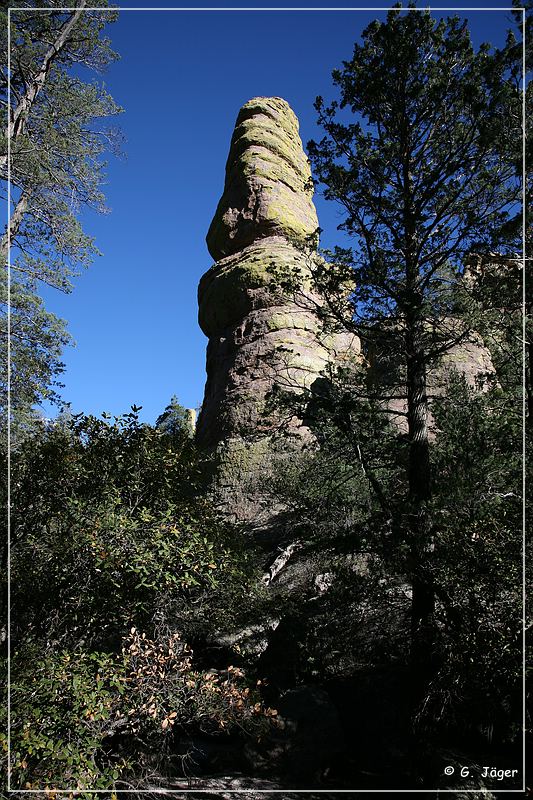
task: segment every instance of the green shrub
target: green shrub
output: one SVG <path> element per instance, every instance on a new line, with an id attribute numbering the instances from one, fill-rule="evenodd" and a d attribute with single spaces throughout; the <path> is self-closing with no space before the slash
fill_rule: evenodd
<path id="1" fill-rule="evenodd" d="M 258 736 L 276 716 L 275 710 L 265 707 L 241 670 L 231 665 L 221 671 L 194 669 L 192 650 L 176 632 L 153 640 L 133 627 L 124 640 L 120 654 L 62 650 L 41 656 L 36 648 L 26 647 L 15 653 L 12 663 L 11 699 L 11 785 L 13 789 L 69 789 L 89 795 L 91 789 L 114 789 L 143 782 L 143 757 L 148 753 L 158 754 L 161 761 L 168 754 L 169 740 L 179 731 L 228 732 L 236 728 Z M 6 736 L 1 734 L 0 743 L 7 751 Z"/>
<path id="2" fill-rule="evenodd" d="M 68 415 L 22 442 L 12 454 L 11 641 L 11 767 L 13 788 L 68 789 L 86 794 L 91 789 L 141 785 L 148 759 L 163 758 L 180 731 L 202 731 L 220 734 L 234 729 L 256 731 L 276 714 L 264 708 L 242 671 L 230 665 L 221 673 L 198 667 L 191 648 L 182 639 L 183 629 L 192 634 L 227 617 L 234 602 L 241 606 L 250 589 L 251 568 L 238 532 L 219 520 L 203 491 L 201 462 L 188 430 L 176 424 L 161 430 L 139 422 L 138 409 L 114 420 Z"/>

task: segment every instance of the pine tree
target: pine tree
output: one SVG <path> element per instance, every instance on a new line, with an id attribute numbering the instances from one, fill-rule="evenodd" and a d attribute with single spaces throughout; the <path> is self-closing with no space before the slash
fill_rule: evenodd
<path id="1" fill-rule="evenodd" d="M 422 687 L 431 670 L 434 629 L 435 590 L 431 567 L 434 522 L 431 518 L 432 473 L 428 427 L 428 375 L 442 355 L 471 335 L 471 321 L 458 315 L 458 297 L 463 291 L 463 266 L 469 253 L 487 256 L 497 244 L 501 256 L 517 257 L 512 245 L 502 236 L 495 244 L 495 234 L 514 216 L 522 188 L 514 165 L 501 149 L 502 137 L 515 135 L 521 101 L 520 86 L 507 78 L 513 63 L 492 53 L 486 44 L 475 53 L 465 21 L 455 17 L 437 22 L 427 11 L 397 9 L 390 11 L 385 24 L 375 20 L 363 33 L 362 44 L 355 44 L 353 58 L 332 74 L 342 98 L 327 105 L 318 97 L 315 106 L 326 135 L 321 141 L 308 143 L 311 161 L 326 198 L 339 202 L 345 211 L 342 227 L 356 242 L 351 250 L 338 249 L 330 255 L 339 268 L 328 265 L 316 276 L 327 298 L 335 298 L 347 279 L 355 283 L 348 317 L 340 306 L 333 309 L 362 337 L 369 349 L 384 350 L 399 374 L 399 392 L 405 398 L 408 433 L 407 496 L 403 514 L 404 534 L 411 553 L 412 609 L 412 655 L 416 679 Z"/>

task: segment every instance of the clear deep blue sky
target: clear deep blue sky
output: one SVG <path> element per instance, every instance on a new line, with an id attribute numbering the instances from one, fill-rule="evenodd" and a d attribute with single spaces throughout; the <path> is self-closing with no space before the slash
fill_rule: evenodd
<path id="1" fill-rule="evenodd" d="M 120 59 L 104 76 L 107 88 L 125 111 L 118 120 L 125 137 L 123 160 L 110 157 L 105 190 L 111 213 L 105 217 L 84 213 L 83 224 L 104 254 L 77 280 L 70 296 L 47 290 L 45 297 L 48 308 L 67 320 L 77 346 L 66 349 L 63 399 L 71 403 L 73 411 L 123 413 L 134 403 L 143 407 L 142 418 L 153 423 L 174 393 L 186 407 L 196 407 L 203 397 L 206 340 L 198 326 L 196 292 L 199 279 L 212 262 L 204 238 L 223 188 L 225 162 L 236 115 L 241 105 L 256 95 L 285 97 L 298 116 L 303 143 L 319 136 L 312 102 L 318 94 L 332 99 L 331 71 L 351 55 L 354 43 L 378 11 L 141 11 L 122 11 L 118 21 L 106 28 Z M 514 27 L 510 14 L 502 11 L 468 12 L 473 42 L 501 43 L 508 27 Z M 325 246 L 335 243 L 338 211 L 317 196 L 316 203 Z M 133 1 L 126 5 L 140 7 L 145 4 Z"/>

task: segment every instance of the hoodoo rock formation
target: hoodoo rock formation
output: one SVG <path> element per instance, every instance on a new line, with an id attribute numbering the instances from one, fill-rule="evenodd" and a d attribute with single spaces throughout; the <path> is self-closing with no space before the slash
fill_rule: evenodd
<path id="1" fill-rule="evenodd" d="M 207 245 L 214 259 L 219 260 L 236 253 L 265 238 L 278 236 L 304 244 L 309 236 L 314 234 L 319 225 L 312 197 L 313 191 L 309 164 L 303 150 L 297 118 L 286 101 L 279 98 L 254 98 L 243 106 L 238 115 L 227 162 L 224 190 L 207 235 Z"/>
<path id="2" fill-rule="evenodd" d="M 208 249 L 216 262 L 204 275 L 199 286 L 199 323 L 209 340 L 207 352 L 207 379 L 204 401 L 196 429 L 199 444 L 218 453 L 218 484 L 233 484 L 259 460 L 264 464 L 271 450 L 271 435 L 280 419 L 268 406 L 268 398 L 275 383 L 293 392 L 312 385 L 328 363 L 348 353 L 358 355 L 360 348 L 358 338 L 345 333 L 325 332 L 317 308 L 322 301 L 311 289 L 311 269 L 317 250 L 309 244 L 318 227 L 309 165 L 298 132 L 298 120 L 288 104 L 280 98 L 254 98 L 244 105 L 238 114 L 227 163 L 224 191 L 207 236 Z M 293 419 L 291 427 L 296 438 L 306 435 L 302 420 Z M 284 278 L 292 282 L 297 275 L 298 291 L 283 288 Z"/>
<path id="3" fill-rule="evenodd" d="M 214 454 L 217 490 L 221 504 L 245 522 L 260 517 L 261 481 L 265 481 L 272 458 L 277 457 L 276 432 L 283 418 L 284 439 L 280 454 L 291 455 L 291 441 L 296 449 L 313 436 L 302 419 L 275 410 L 270 400 L 275 385 L 294 393 L 311 387 L 329 364 L 362 358 L 359 338 L 324 322 L 324 302 L 313 288 L 312 269 L 319 263 L 315 236 L 318 226 L 309 164 L 302 147 L 296 115 L 284 99 L 257 97 L 244 104 L 238 115 L 227 162 L 224 190 L 207 235 L 207 246 L 216 263 L 203 275 L 199 287 L 199 324 L 209 340 L 207 351 L 207 378 L 204 399 L 196 430 L 199 445 Z M 453 369 L 464 374 L 471 387 L 493 369 L 489 353 L 480 337 L 475 333 L 452 348 L 428 377 L 428 394 L 441 395 Z M 383 384 L 401 392 L 404 381 L 385 351 L 374 358 L 369 351 L 366 363 Z M 389 409 L 399 413 L 393 419 L 401 433 L 406 431 L 405 400 L 390 400 Z M 252 478 L 256 483 L 246 497 L 246 488 Z"/>

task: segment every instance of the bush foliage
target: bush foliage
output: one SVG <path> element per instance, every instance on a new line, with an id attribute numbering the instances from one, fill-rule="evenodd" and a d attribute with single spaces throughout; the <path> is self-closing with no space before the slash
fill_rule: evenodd
<path id="1" fill-rule="evenodd" d="M 234 729 L 254 731 L 275 714 L 265 707 L 242 671 L 231 665 L 221 673 L 195 666 L 193 649 L 183 638 L 184 626 L 194 631 L 194 619 L 211 615 L 211 622 L 238 598 L 249 594 L 251 570 L 238 533 L 219 520 L 205 495 L 201 479 L 201 465 L 187 426 L 153 427 L 139 422 L 139 407 L 116 419 L 66 414 L 22 442 L 12 454 L 11 642 L 11 787 L 25 788 L 102 789 L 125 784 L 127 777 L 138 782 L 146 771 L 144 750 L 165 755 L 170 737 L 186 729 L 219 733 Z"/>

